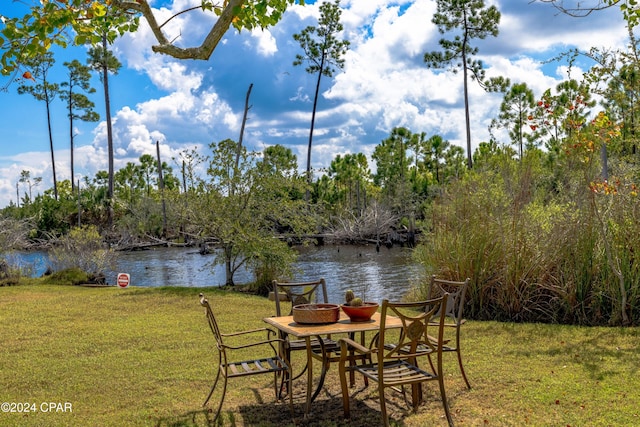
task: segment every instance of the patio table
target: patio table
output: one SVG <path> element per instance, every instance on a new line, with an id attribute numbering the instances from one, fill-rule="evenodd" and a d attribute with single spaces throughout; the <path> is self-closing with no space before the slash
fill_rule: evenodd
<path id="1" fill-rule="evenodd" d="M 352 322 L 341 310 L 340 317 L 337 323 L 319 324 L 301 324 L 294 321 L 292 316 L 268 317 L 263 319 L 263 321 L 279 330 L 296 337 L 300 339 L 304 339 L 306 343 L 307 363 L 307 385 L 306 396 L 305 417 L 309 416 L 312 403 L 322 387 L 328 366 L 326 362 L 322 362 L 322 370 L 318 385 L 314 393 L 312 393 L 313 383 L 313 359 L 314 357 L 311 342 L 312 337 L 318 337 L 329 334 L 348 334 L 352 336 L 361 331 L 362 335 L 361 342 L 364 338 L 364 332 L 373 331 L 379 331 L 381 316 L 379 312 L 374 313 L 370 321 L 362 322 Z M 393 316 L 387 316 L 386 323 L 387 328 L 399 328 L 403 326 L 401 320 Z M 327 356 L 324 350 L 324 346 L 321 345 L 322 349 L 322 359 L 324 360 Z M 322 338 L 318 340 L 322 343 Z"/>

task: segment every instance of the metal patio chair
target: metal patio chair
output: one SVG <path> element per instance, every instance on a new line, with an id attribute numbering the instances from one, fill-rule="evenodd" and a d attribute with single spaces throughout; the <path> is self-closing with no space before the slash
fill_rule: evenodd
<path id="1" fill-rule="evenodd" d="M 205 309 L 205 313 L 211 330 L 215 338 L 218 355 L 218 369 L 214 383 L 202 407 L 207 405 L 221 379 L 222 379 L 222 394 L 212 424 L 214 424 L 220 413 L 226 393 L 228 380 L 234 378 L 253 375 L 274 374 L 274 389 L 277 401 L 279 400 L 278 385 L 278 374 L 282 374 L 287 379 L 291 388 L 291 365 L 286 358 L 279 355 L 277 348 L 283 344 L 283 340 L 275 337 L 276 333 L 272 329 L 264 328 L 231 333 L 221 333 L 210 304 L 203 294 L 200 294 L 200 303 Z M 237 337 L 260 333 L 266 333 L 266 339 L 239 345 L 228 345 L 223 341 Z M 265 354 L 255 359 L 237 361 L 230 357 L 234 352 L 245 348 L 255 348 L 254 354 Z M 289 405 L 293 418 L 293 403 L 292 396 L 290 396 Z"/>
<path id="2" fill-rule="evenodd" d="M 445 313 L 446 317 L 445 326 L 445 338 L 448 342 L 443 346 L 443 352 L 453 352 L 457 353 L 458 364 L 463 378 L 468 388 L 472 389 L 468 380 L 464 369 L 461 352 L 460 337 L 461 326 L 466 322 L 463 316 L 463 312 L 466 292 L 470 281 L 469 277 L 464 281 L 455 281 L 439 279 L 433 274 L 430 279 L 430 285 L 426 295 L 428 299 L 440 296 L 446 293 L 449 295 Z M 454 333 L 447 333 L 447 330 L 454 330 Z"/>
<path id="3" fill-rule="evenodd" d="M 339 364 L 339 369 L 343 400 L 344 416 L 350 419 L 350 399 L 346 376 L 349 371 L 359 373 L 378 384 L 378 388 L 383 426 L 389 426 L 389 419 L 386 408 L 385 389 L 390 388 L 404 394 L 404 386 L 411 386 L 414 411 L 422 401 L 422 383 L 433 381 L 438 383 L 441 398 L 449 425 L 454 426 L 446 396 L 442 366 L 442 359 L 444 340 L 445 311 L 448 295 L 446 294 L 438 298 L 420 302 L 402 303 L 392 303 L 385 299 L 382 303 L 380 332 L 369 349 L 350 339 L 344 338 L 339 340 L 342 355 Z M 346 355 L 349 350 L 354 350 L 361 354 L 375 356 L 376 362 L 359 365 L 347 365 L 348 358 Z M 385 330 L 386 315 L 396 316 L 401 319 L 403 326 L 399 333 Z M 432 369 L 423 368 L 418 362 L 423 357 L 431 358 L 433 355 L 436 360 L 436 367 L 431 363 L 424 363 Z M 438 313 L 438 322 L 434 325 L 434 316 Z"/>
<path id="4" fill-rule="evenodd" d="M 328 303 L 326 284 L 325 280 L 322 278 L 314 281 L 300 282 L 283 282 L 273 281 L 273 294 L 275 302 L 276 312 L 276 316 L 284 316 L 293 314 L 293 306 L 302 304 L 321 303 Z M 322 346 L 324 346 L 325 354 L 329 355 L 329 360 L 320 360 L 324 363 L 331 363 L 331 354 L 339 351 L 339 346 L 336 341 L 332 340 L 330 336 L 322 337 L 322 340 L 315 339 L 311 340 L 311 344 L 314 355 L 321 359 L 322 351 Z M 306 345 L 305 340 L 294 340 L 289 338 L 286 334 L 282 333 L 280 337 L 287 342 L 284 348 L 287 358 L 291 361 L 291 352 L 300 351 L 306 351 Z M 297 379 L 306 372 L 307 364 L 293 379 Z"/>

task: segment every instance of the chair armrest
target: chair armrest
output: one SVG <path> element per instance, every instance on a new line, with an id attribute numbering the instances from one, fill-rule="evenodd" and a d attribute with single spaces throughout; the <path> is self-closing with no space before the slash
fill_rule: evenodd
<path id="1" fill-rule="evenodd" d="M 437 345 L 438 340 L 437 338 L 430 335 L 427 335 L 428 340 L 433 344 L 435 344 Z M 451 340 L 452 339 L 443 339 L 442 343 L 443 345 L 447 345 Z"/>
<path id="2" fill-rule="evenodd" d="M 231 345 L 225 344 L 224 347 L 233 350 L 235 350 L 263 345 L 269 345 L 276 352 L 274 344 L 282 345 L 286 345 L 286 340 L 279 338 L 275 338 L 276 332 L 269 328 L 259 328 L 257 329 L 249 330 L 232 333 L 225 334 L 221 334 L 221 336 L 226 337 L 235 337 L 252 334 L 263 332 L 266 332 L 267 334 L 266 340 L 239 345 Z"/>
<path id="3" fill-rule="evenodd" d="M 271 339 L 269 340 L 268 340 L 257 342 L 250 343 L 236 346 L 226 345 L 225 343 L 224 347 L 228 349 L 235 350 L 252 347 L 263 345 L 270 345 L 275 352 L 275 348 L 273 346 L 274 343 L 285 344 L 286 342 L 285 340 L 279 339 Z"/>
<path id="4" fill-rule="evenodd" d="M 260 329 L 256 329 L 243 331 L 231 333 L 225 333 L 227 334 L 221 333 L 220 335 L 224 337 L 229 337 L 242 335 L 260 332 L 264 332 L 266 331 L 268 336 L 275 333 L 274 331 L 268 328 L 258 328 Z"/>
<path id="5" fill-rule="evenodd" d="M 444 325 L 445 328 L 453 328 L 458 327 L 458 324 L 454 322 L 445 322 Z M 439 323 L 437 322 L 429 322 L 429 326 L 439 326 Z M 462 319 L 460 323 L 460 325 L 463 325 L 465 322 L 466 324 L 466 319 Z"/>
<path id="6" fill-rule="evenodd" d="M 341 348 L 341 358 L 351 349 L 356 351 L 362 354 L 369 354 L 373 352 L 372 350 L 368 348 L 349 338 L 342 338 L 338 341 Z"/>

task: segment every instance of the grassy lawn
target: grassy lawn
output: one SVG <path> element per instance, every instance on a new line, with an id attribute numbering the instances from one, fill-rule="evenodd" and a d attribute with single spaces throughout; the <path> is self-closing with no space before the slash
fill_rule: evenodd
<path id="1" fill-rule="evenodd" d="M 183 426 L 208 425 L 208 412 L 200 407 L 213 381 L 215 348 L 202 308 L 198 304 L 199 289 L 88 288 L 44 285 L 0 287 L 0 402 L 35 403 L 36 412 L 0 413 L 0 426 Z M 445 355 L 448 399 L 457 426 L 615 426 L 640 425 L 640 368 L 639 333 L 637 328 L 588 328 L 534 324 L 513 324 L 471 321 L 463 328 L 467 373 L 474 389 L 467 390 L 458 371 L 455 355 Z M 275 402 L 269 376 L 232 380 L 223 410 L 223 425 L 253 425 L 268 426 L 293 425 L 287 405 Z M 314 426 L 370 426 L 379 424 L 377 394 L 373 387 L 363 388 L 360 378 L 354 392 L 351 424 L 343 421 L 337 366 L 329 371 L 326 387 L 315 403 L 311 422 L 303 420 L 303 397 L 294 400 L 296 424 Z M 263 298 L 209 289 L 205 291 L 223 328 L 227 331 L 264 327 L 260 319 L 273 313 L 272 303 Z M 427 390 L 427 402 L 414 414 L 399 398 L 391 396 L 390 412 L 397 425 L 410 426 L 447 425 L 437 391 Z M 296 391 L 304 390 L 304 378 L 296 383 Z"/>

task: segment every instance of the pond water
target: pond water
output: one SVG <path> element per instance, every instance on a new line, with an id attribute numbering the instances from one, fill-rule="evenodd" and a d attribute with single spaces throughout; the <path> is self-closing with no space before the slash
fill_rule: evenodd
<path id="1" fill-rule="evenodd" d="M 294 266 L 297 273 L 293 279 L 297 281 L 312 280 L 323 277 L 327 283 L 330 303 L 340 303 L 345 290 L 352 288 L 357 295 L 365 295 L 366 300 L 379 301 L 383 298 L 398 299 L 416 283 L 422 270 L 419 266 L 412 263 L 410 249 L 395 247 L 389 249 L 382 247 L 378 253 L 373 246 L 348 246 L 327 245 L 296 248 L 300 255 Z M 225 284 L 224 268 L 220 266 L 211 267 L 214 256 L 210 255 L 202 255 L 194 248 L 160 248 L 148 250 L 118 253 L 117 271 L 107 273 L 107 282 L 115 285 L 117 273 L 129 273 L 131 286 L 148 287 L 171 286 L 201 287 L 218 286 Z M 42 275 L 47 268 L 48 264 L 46 253 L 37 252 L 8 255 L 8 261 L 14 265 L 20 265 L 35 277 Z M 251 283 L 255 278 L 251 271 L 241 270 L 234 275 L 235 284 Z"/>

